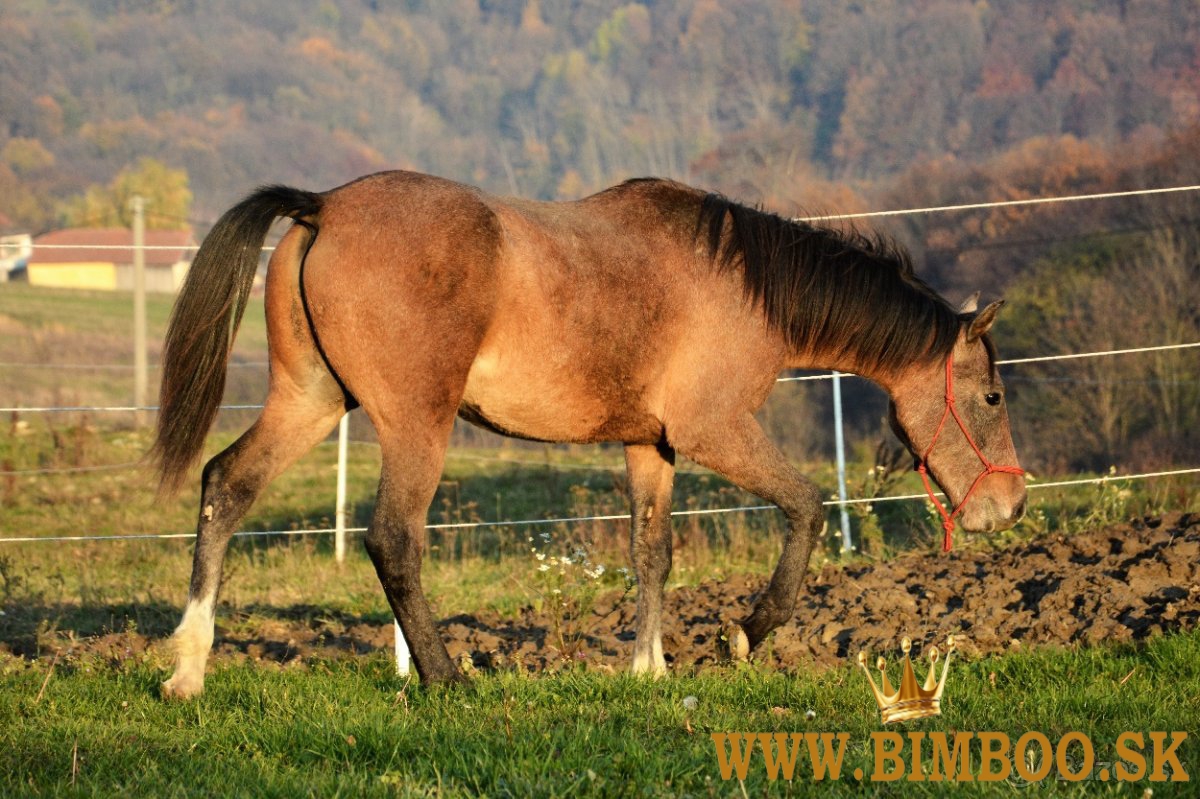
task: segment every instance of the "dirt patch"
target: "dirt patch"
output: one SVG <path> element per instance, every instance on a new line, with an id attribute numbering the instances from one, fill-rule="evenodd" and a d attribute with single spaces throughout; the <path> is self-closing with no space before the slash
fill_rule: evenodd
<path id="1" fill-rule="evenodd" d="M 785 669 L 843 664 L 860 650 L 893 652 L 904 635 L 924 646 L 954 633 L 961 651 L 978 654 L 1049 644 L 1068 645 L 1136 640 L 1200 625 L 1200 512 L 1139 521 L 1070 537 L 1048 537 L 1000 551 L 956 551 L 952 553 L 911 553 L 884 563 L 825 568 L 811 578 L 793 618 L 755 656 Z M 315 607 L 286 610 L 251 609 L 234 623 L 220 619 L 215 649 L 217 658 L 301 666 L 310 657 L 343 657 L 392 647 L 391 624 L 340 615 Z M 452 656 L 481 668 L 520 664 L 527 668 L 551 668 L 564 662 L 552 618 L 528 607 L 515 617 L 483 612 L 444 619 L 439 626 Z M 664 612 L 664 651 L 673 668 L 681 671 L 714 661 L 723 620 L 745 616 L 766 579 L 739 576 L 668 592 Z M 574 657 L 601 667 L 626 668 L 632 655 L 634 598 L 616 593 L 600 598 L 588 620 L 575 626 L 587 633 L 572 649 Z M 118 661 L 162 648 L 165 631 L 139 630 L 68 640 L 69 655 L 93 655 Z M 25 658 L 50 657 L 56 647 L 0 640 L 0 649 Z"/>
<path id="2" fill-rule="evenodd" d="M 824 568 L 802 592 L 794 619 L 776 632 L 774 642 L 756 656 L 783 668 L 842 664 L 861 649 L 876 652 L 893 651 L 904 636 L 927 645 L 954 633 L 960 649 L 970 654 L 996 652 L 1019 646 L 1086 644 L 1135 640 L 1200 625 L 1200 514 L 1180 514 L 1068 537 L 1051 537 L 995 552 L 910 553 L 886 563 Z M 664 653 L 676 668 L 713 661 L 723 619 L 745 616 L 766 579 L 741 576 L 668 592 L 664 615 Z M 516 652 L 545 666 L 556 658 L 550 621 L 529 610 L 520 620 L 488 614 L 455 617 L 442 625 L 453 654 L 470 653 L 476 660 L 493 651 L 510 658 Z M 597 618 L 582 650 L 586 659 L 624 667 L 632 655 L 634 600 L 612 597 L 597 604 Z"/>

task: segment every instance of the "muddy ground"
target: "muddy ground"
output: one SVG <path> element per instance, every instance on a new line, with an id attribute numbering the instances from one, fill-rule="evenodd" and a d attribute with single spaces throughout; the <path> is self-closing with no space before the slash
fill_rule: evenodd
<path id="1" fill-rule="evenodd" d="M 877 652 L 894 650 L 903 636 L 929 644 L 954 633 L 960 649 L 975 655 L 1022 646 L 1129 641 L 1200 625 L 1200 512 L 1148 520 L 1067 538 L 1055 537 L 994 552 L 911 553 L 886 563 L 824 568 L 802 592 L 794 619 L 776 632 L 774 643 L 756 655 L 784 668 L 843 664 L 861 649 Z M 737 577 L 668 592 L 664 615 L 664 653 L 676 668 L 712 661 L 723 619 L 741 617 L 765 585 L 765 578 Z M 515 652 L 540 663 L 557 654 L 551 623 L 529 611 L 520 620 L 484 614 L 451 618 L 442 624 L 453 655 L 499 652 L 510 658 Z M 632 652 L 634 600 L 613 596 L 597 603 L 597 618 L 581 650 L 587 659 L 620 667 L 628 663 Z"/>
<path id="2" fill-rule="evenodd" d="M 1195 628 L 1200 622 L 1200 512 L 1146 519 L 1085 534 L 1048 537 L 1005 550 L 911 553 L 883 563 L 824 568 L 802 593 L 796 615 L 756 656 L 785 669 L 843 664 L 860 650 L 892 652 L 903 635 L 925 645 L 955 634 L 960 650 L 973 655 L 1047 644 L 1069 645 L 1136 640 L 1167 632 Z M 603 668 L 625 668 L 632 651 L 634 597 L 616 593 L 598 598 L 590 616 L 567 626 L 584 633 L 563 651 L 552 618 L 529 607 L 513 617 L 484 612 L 447 618 L 439 624 L 452 656 L 482 669 L 520 665 L 526 668 L 555 667 L 570 657 Z M 392 625 L 312 609 L 308 614 L 294 610 L 237 633 L 217 625 L 217 658 L 259 660 L 298 667 L 313 657 L 340 657 L 392 647 Z M 664 652 L 673 669 L 685 670 L 714 661 L 723 619 L 744 616 L 766 579 L 739 576 L 668 592 L 664 617 Z M 127 631 L 69 641 L 71 653 L 124 659 L 162 646 L 162 631 Z M 0 649 L 26 659 L 52 656 L 48 647 L 13 639 L 0 642 Z"/>

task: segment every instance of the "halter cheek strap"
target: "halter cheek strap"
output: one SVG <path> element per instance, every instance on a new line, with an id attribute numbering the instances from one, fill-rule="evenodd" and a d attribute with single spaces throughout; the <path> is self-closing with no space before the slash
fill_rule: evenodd
<path id="1" fill-rule="evenodd" d="M 962 511 L 971 495 L 985 477 L 995 473 L 1004 473 L 1024 476 L 1025 471 L 1015 466 L 996 465 L 988 460 L 972 437 L 957 411 L 953 383 L 953 354 L 946 359 L 945 408 L 934 434 L 933 438 L 918 462 L 916 468 L 922 479 L 929 498 L 942 518 L 944 531 L 943 552 L 950 552 L 952 545 L 952 538 L 956 523 L 956 519 Z M 927 469 L 928 459 L 944 428 L 948 418 L 953 418 L 983 466 L 983 470 L 978 474 L 960 503 L 952 512 L 936 497 Z"/>

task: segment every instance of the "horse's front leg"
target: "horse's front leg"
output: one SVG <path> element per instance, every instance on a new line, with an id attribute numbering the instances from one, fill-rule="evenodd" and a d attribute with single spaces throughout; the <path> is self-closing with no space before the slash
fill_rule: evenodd
<path id="1" fill-rule="evenodd" d="M 667 671 L 662 649 L 661 634 L 664 586 L 672 565 L 671 498 L 674 474 L 674 451 L 663 441 L 658 445 L 626 445 L 625 452 L 631 508 L 631 555 L 638 584 L 636 616 L 636 636 L 632 667 L 634 673 L 662 674 Z"/>
<path id="2" fill-rule="evenodd" d="M 724 417 L 697 415 L 691 424 L 672 432 L 672 441 L 680 452 L 700 464 L 724 476 L 741 488 L 777 505 L 787 517 L 788 529 L 780 558 L 767 588 L 759 598 L 751 614 L 728 628 L 730 653 L 736 658 L 743 659 L 776 628 L 790 620 L 795 610 L 799 590 L 803 585 L 811 553 L 822 528 L 823 517 L 820 492 L 815 483 L 801 475 L 768 439 L 752 415 L 745 413 Z"/>

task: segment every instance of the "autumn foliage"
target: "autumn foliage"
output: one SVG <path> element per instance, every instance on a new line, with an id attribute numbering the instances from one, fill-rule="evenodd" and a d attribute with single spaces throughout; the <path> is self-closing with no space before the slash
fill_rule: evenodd
<path id="1" fill-rule="evenodd" d="M 158 174 L 160 224 L 212 218 L 257 184 L 280 182 L 321 190 L 386 167 L 412 168 L 527 197 L 572 199 L 634 175 L 670 176 L 794 215 L 1002 200 L 1200 182 L 1200 17 L 1193 2 L 934 0 L 843 3 L 830 0 L 567 0 L 469 0 L 378 3 L 361 0 L 41 0 L 8 5 L 0 26 L 0 232 L 35 231 L 101 217 L 120 220 L 122 198 L 148 173 Z M 1027 207 L 897 218 L 887 224 L 913 250 L 922 273 L 950 296 L 1009 293 L 1004 345 L 1020 354 L 1195 338 L 1195 199 L 1178 197 L 1069 207 Z M 1037 409 L 1027 452 L 1049 465 L 1102 466 L 1107 462 L 1164 462 L 1196 445 L 1198 400 L 1172 361 L 1105 361 L 1112 374 L 1014 373 L 1014 388 Z M 879 405 L 851 396 L 856 435 L 877 435 Z M 1066 398 L 1096 384 L 1069 380 L 1109 381 L 1085 415 Z M 1078 452 L 1052 451 L 1056 433 L 1085 443 Z"/>

